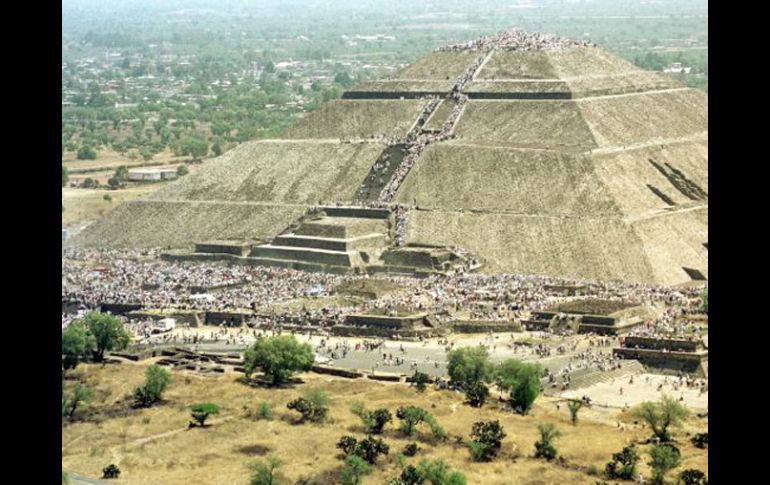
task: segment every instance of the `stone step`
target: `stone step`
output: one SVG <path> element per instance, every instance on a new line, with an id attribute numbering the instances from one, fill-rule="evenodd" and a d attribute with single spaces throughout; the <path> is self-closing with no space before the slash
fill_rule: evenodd
<path id="1" fill-rule="evenodd" d="M 327 216 L 335 218 L 353 218 L 376 219 L 384 220 L 389 218 L 391 211 L 388 209 L 357 207 L 322 207 L 321 210 L 326 213 Z"/>
<path id="2" fill-rule="evenodd" d="M 341 274 L 348 274 L 356 272 L 355 268 L 344 266 L 329 265 L 300 261 L 283 259 L 261 258 L 248 258 L 248 264 L 255 266 L 261 266 L 287 268 L 310 272 Z"/>
<path id="3" fill-rule="evenodd" d="M 320 219 L 306 222 L 301 225 L 298 229 L 294 231 L 294 235 L 309 236 L 338 239 L 348 239 L 377 233 L 385 235 L 388 233 L 388 228 L 385 220 L 377 219 L 350 218 L 334 217 L 325 217 Z"/>
<path id="4" fill-rule="evenodd" d="M 272 245 L 321 249 L 340 252 L 359 250 L 364 250 L 378 248 L 385 248 L 387 245 L 387 239 L 384 234 L 377 233 L 373 233 L 346 239 L 334 238 L 315 236 L 299 235 L 291 233 L 277 236 L 273 241 Z"/>
<path id="5" fill-rule="evenodd" d="M 359 253 L 355 251 L 334 251 L 322 249 L 295 247 L 289 246 L 267 245 L 253 247 L 250 257 L 255 258 L 262 258 L 279 259 L 329 265 L 333 265 L 347 267 L 358 267 L 364 265 Z"/>

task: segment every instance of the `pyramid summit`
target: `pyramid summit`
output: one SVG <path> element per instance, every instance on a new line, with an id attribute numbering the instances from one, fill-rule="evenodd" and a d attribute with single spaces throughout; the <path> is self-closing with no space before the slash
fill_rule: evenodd
<path id="1" fill-rule="evenodd" d="M 407 248 L 440 247 L 463 248 L 483 261 L 482 271 L 675 284 L 708 275 L 708 158 L 707 95 L 662 74 L 645 71 L 590 43 L 513 30 L 492 37 L 439 48 L 387 79 L 362 83 L 290 126 L 279 139 L 248 142 L 206 163 L 201 169 L 166 186 L 142 200 L 127 202 L 67 243 L 87 247 L 161 247 L 188 248 L 203 240 L 262 241 L 252 252 L 258 263 L 292 259 L 299 244 L 323 265 L 338 267 L 381 256 L 369 249 L 368 242 L 390 237 L 392 244 L 405 249 L 397 256 L 402 267 L 409 258 Z M 348 212 L 333 220 L 306 221 L 307 214 L 323 206 L 397 207 L 391 229 L 373 213 Z"/>

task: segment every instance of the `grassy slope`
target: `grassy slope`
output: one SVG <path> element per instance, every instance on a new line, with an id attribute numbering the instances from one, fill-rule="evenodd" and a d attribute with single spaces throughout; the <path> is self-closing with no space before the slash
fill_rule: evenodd
<path id="1" fill-rule="evenodd" d="M 555 442 L 561 454 L 571 463 L 603 469 L 611 454 L 620 450 L 629 438 L 640 439 L 647 435 L 640 427 L 623 433 L 616 430 L 615 415 L 588 409 L 581 410 L 579 426 L 573 427 L 568 422 L 569 416 L 564 406 L 558 412 L 548 398 L 540 398 L 531 414 L 524 417 L 497 409 L 494 402 L 479 410 L 464 405 L 460 394 L 429 390 L 423 395 L 404 385 L 357 381 L 306 374 L 302 376 L 306 383 L 290 389 L 271 389 L 253 388 L 236 382 L 233 374 L 206 377 L 174 372 L 163 405 L 106 420 L 100 423 L 84 422 L 62 426 L 62 468 L 97 478 L 108 463 L 117 463 L 122 471 L 120 482 L 131 485 L 162 483 L 168 485 L 248 484 L 248 464 L 267 454 L 275 454 L 286 464 L 280 469 L 286 483 L 294 483 L 302 477 L 319 479 L 319 483 L 333 483 L 342 463 L 333 444 L 345 433 L 363 438 L 359 420 L 348 409 L 352 400 L 365 400 L 369 407 L 387 407 L 394 413 L 396 406 L 412 404 L 427 408 L 451 436 L 459 435 L 467 439 L 473 423 L 479 420 L 499 419 L 507 435 L 503 442 L 503 456 L 493 463 L 473 463 L 466 448 L 448 444 L 433 445 L 425 435 L 419 438 L 422 451 L 407 461 L 413 464 L 423 458 L 445 458 L 452 468 L 464 472 L 470 484 L 502 484 L 542 485 L 558 483 L 593 484 L 596 478 L 531 457 L 537 437 L 536 424 L 542 422 L 554 422 L 565 435 Z M 118 366 L 84 366 L 76 372 L 96 391 L 95 410 L 101 410 L 119 401 L 144 381 L 144 365 L 123 364 Z M 332 396 L 330 423 L 294 425 L 289 422 L 297 414 L 286 409 L 286 403 L 309 387 L 320 387 Z M 383 438 L 392 450 L 363 481 L 367 485 L 379 484 L 398 472 L 393 460 L 408 442 L 389 425 Z M 186 429 L 190 414 L 188 405 L 203 401 L 217 402 L 223 411 L 207 429 Z M 707 451 L 694 449 L 683 436 L 680 441 L 685 461 L 683 467 L 695 467 L 708 471 Z M 270 402 L 276 415 L 275 421 L 254 421 L 243 418 L 243 405 L 255 408 L 260 401 Z M 691 430 L 705 430 L 704 423 L 691 423 Z M 514 461 L 510 457 L 515 448 L 521 456 Z M 643 464 L 639 468 L 649 476 L 649 469 Z"/>
<path id="2" fill-rule="evenodd" d="M 453 80 L 465 72 L 469 65 L 481 54 L 474 52 L 432 52 L 397 73 L 393 78 L 400 79 Z"/>

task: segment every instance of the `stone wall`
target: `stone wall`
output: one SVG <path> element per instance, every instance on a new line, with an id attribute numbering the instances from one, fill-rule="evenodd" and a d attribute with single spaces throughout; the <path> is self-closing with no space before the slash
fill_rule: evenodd
<path id="1" fill-rule="evenodd" d="M 665 349 L 670 351 L 691 352 L 695 352 L 702 348 L 701 342 L 682 339 L 669 339 L 629 336 L 624 339 L 624 347 L 631 349 L 638 347 L 642 349 L 650 349 L 661 350 Z"/>

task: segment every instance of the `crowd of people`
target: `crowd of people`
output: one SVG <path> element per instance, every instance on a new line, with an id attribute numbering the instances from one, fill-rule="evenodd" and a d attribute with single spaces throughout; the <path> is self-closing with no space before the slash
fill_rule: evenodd
<path id="1" fill-rule="evenodd" d="M 584 40 L 575 40 L 537 32 L 529 32 L 519 29 L 513 29 L 507 31 L 503 31 L 494 36 L 484 36 L 478 39 L 461 43 L 442 46 L 436 51 L 486 51 L 495 49 L 506 50 L 556 50 L 595 46 L 592 42 Z"/>

